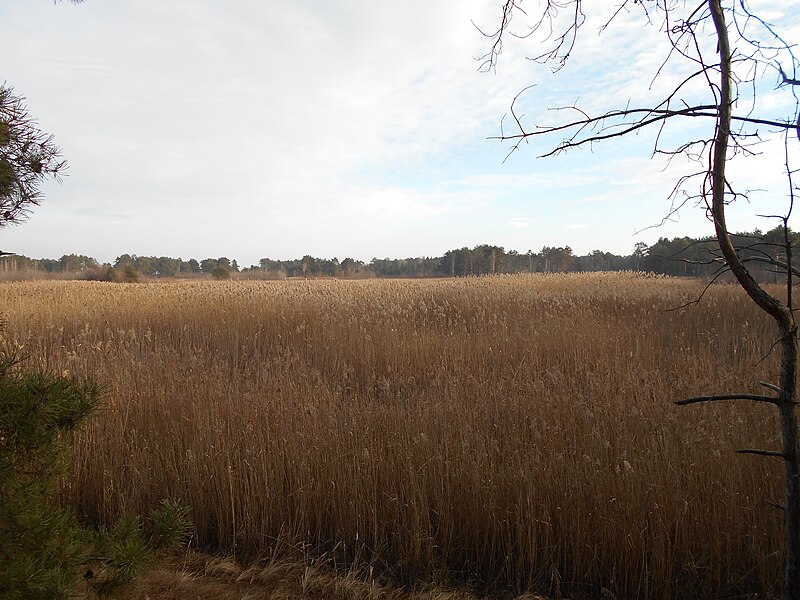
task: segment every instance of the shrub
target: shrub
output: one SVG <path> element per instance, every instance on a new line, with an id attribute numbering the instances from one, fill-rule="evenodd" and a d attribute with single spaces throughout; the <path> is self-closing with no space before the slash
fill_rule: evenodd
<path id="1" fill-rule="evenodd" d="M 130 264 L 126 264 L 123 268 L 122 277 L 122 281 L 130 283 L 137 283 L 139 280 L 139 274 L 135 267 Z"/>
<path id="2" fill-rule="evenodd" d="M 139 516 L 128 513 L 124 514 L 109 528 L 97 528 L 91 537 L 92 558 L 87 561 L 81 570 L 89 586 L 100 596 L 107 596 L 133 580 L 142 569 L 152 564 L 160 553 L 175 551 L 185 544 L 191 535 L 193 527 L 188 506 L 183 503 L 172 500 L 162 500 L 160 506 L 152 511 L 146 523 Z"/>
<path id="3" fill-rule="evenodd" d="M 212 273 L 213 279 L 221 280 L 230 279 L 230 269 L 223 265 L 219 265 L 213 269 Z"/>
<path id="4" fill-rule="evenodd" d="M 67 597 L 73 593 L 81 573 L 93 591 L 103 595 L 132 580 L 139 570 L 151 562 L 154 550 L 174 550 L 184 544 L 193 530 L 188 507 L 176 501 L 163 500 L 159 508 L 152 511 L 146 529 L 138 516 L 125 514 L 110 527 L 90 531 L 80 526 L 72 513 L 59 505 L 58 484 L 67 464 L 66 456 L 70 440 L 69 433 L 85 421 L 98 405 L 101 395 L 99 387 L 90 381 L 19 369 L 17 358 L 5 357 L 0 360 L 0 542 L 0 598 L 33 600 Z"/>
<path id="5" fill-rule="evenodd" d="M 168 499 L 164 499 L 159 507 L 150 512 L 151 535 L 150 540 L 154 548 L 167 551 L 180 549 L 192 535 L 193 525 L 189 507 L 184 503 Z"/>
<path id="6" fill-rule="evenodd" d="M 57 497 L 57 484 L 66 464 L 64 459 L 70 432 L 80 425 L 92 412 L 99 402 L 100 392 L 98 386 L 90 382 L 32 371 L 26 372 L 19 369 L 15 358 L 4 357 L 0 362 L 0 537 L 3 541 L 0 551 L 0 597 L 32 599 L 61 597 L 73 589 L 78 573 L 78 566 L 84 561 L 86 535 L 69 512 L 60 506 Z"/>
<path id="7" fill-rule="evenodd" d="M 120 276 L 118 271 L 113 266 L 109 266 L 103 274 L 103 280 L 110 282 L 115 282 L 119 281 Z"/>

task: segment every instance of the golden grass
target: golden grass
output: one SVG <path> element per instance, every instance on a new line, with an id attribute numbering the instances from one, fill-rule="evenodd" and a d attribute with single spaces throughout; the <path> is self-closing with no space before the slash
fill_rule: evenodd
<path id="1" fill-rule="evenodd" d="M 67 490 L 68 499 L 86 518 L 103 523 L 126 511 L 146 513 L 164 497 L 183 498 L 191 504 L 199 543 L 243 558 L 324 555 L 338 565 L 367 564 L 376 579 L 400 582 L 463 581 L 477 587 L 591 596 L 603 588 L 623 598 L 725 597 L 749 593 L 775 594 L 781 573 L 782 513 L 771 504 L 782 500 L 782 465 L 776 460 L 733 455 L 735 447 L 778 447 L 776 419 L 767 407 L 744 405 L 674 407 L 672 400 L 699 394 L 755 390 L 758 379 L 774 379 L 775 357 L 759 362 L 775 340 L 771 325 L 734 286 L 714 286 L 698 307 L 667 311 L 700 295 L 701 283 L 621 273 L 423 281 L 180 282 L 122 285 L 87 282 L 25 282 L 0 285 L 0 300 L 9 321 L 5 337 L 50 369 L 98 378 L 108 389 L 108 404 L 76 443 L 73 482 Z"/>
<path id="2" fill-rule="evenodd" d="M 477 596 L 463 590 L 451 590 L 429 586 L 419 586 L 419 589 L 405 590 L 384 586 L 370 578 L 369 572 L 350 571 L 337 573 L 317 564 L 312 560 L 306 564 L 282 560 L 258 562 L 245 569 L 229 558 L 216 558 L 200 553 L 189 552 L 162 562 L 158 567 L 142 573 L 134 582 L 115 593 L 116 600 L 187 600 L 317 600 L 478 600 Z M 548 600 L 540 596 L 525 594 L 515 597 L 509 596 L 507 600 Z"/>

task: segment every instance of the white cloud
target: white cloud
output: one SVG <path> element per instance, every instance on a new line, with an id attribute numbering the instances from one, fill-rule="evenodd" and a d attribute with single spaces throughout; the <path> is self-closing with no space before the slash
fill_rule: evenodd
<path id="1" fill-rule="evenodd" d="M 518 229 L 521 228 L 525 228 L 530 227 L 531 223 L 530 219 L 521 217 L 516 217 L 507 223 L 509 227 Z"/>

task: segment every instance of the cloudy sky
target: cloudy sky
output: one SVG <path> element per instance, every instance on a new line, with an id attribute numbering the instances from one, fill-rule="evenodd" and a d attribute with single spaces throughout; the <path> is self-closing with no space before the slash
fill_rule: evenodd
<path id="1" fill-rule="evenodd" d="M 561 139 L 538 140 L 509 155 L 510 146 L 495 140 L 513 97 L 525 86 L 536 84 L 519 102 L 528 123 L 552 123 L 563 116 L 547 108 L 576 102 L 594 112 L 658 97 L 682 75 L 680 65 L 650 85 L 668 49 L 656 22 L 649 25 L 640 13 L 622 14 L 601 36 L 597 32 L 617 3 L 594 3 L 569 64 L 556 74 L 525 58 L 539 53 L 536 38 L 508 39 L 495 73 L 480 73 L 477 58 L 490 47 L 472 23 L 491 31 L 500 21 L 500 0 L 405 0 L 401 2 L 350 0 L 271 2 L 243 0 L 89 0 L 78 6 L 46 0 L 7 0 L 0 4 L 0 78 L 24 97 L 42 129 L 54 135 L 70 165 L 62 184 L 46 184 L 46 201 L 24 225 L 2 230 L 0 247 L 34 257 L 56 257 L 73 251 L 108 261 L 123 253 L 203 258 L 226 255 L 248 266 L 263 257 L 286 259 L 306 255 L 362 258 L 438 255 L 451 248 L 488 243 L 522 251 L 569 244 L 578 254 L 597 249 L 628 254 L 637 241 L 654 242 L 658 237 L 712 233 L 702 209 L 689 205 L 668 223 L 650 230 L 670 212 L 669 192 L 686 164 L 650 158 L 655 132 L 546 159 L 537 158 Z M 753 215 L 784 211 L 783 144 L 760 145 L 761 156 L 736 164 L 732 176 L 739 189 L 756 190 L 732 212 L 730 227 L 736 230 L 775 226 Z M 800 12 L 785 2 L 751 2 L 791 40 L 800 40 Z M 765 108 L 780 116 L 791 110 L 791 95 L 775 88 L 775 74 L 766 69 L 758 80 Z M 678 124 L 664 134 L 667 141 L 706 137 L 711 123 Z M 518 14 L 516 32 L 524 33 L 525 18 Z M 524 3 L 533 15 L 537 0 Z"/>

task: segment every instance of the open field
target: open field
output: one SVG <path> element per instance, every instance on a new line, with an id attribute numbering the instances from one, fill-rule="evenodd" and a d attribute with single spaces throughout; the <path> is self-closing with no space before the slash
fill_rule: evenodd
<path id="1" fill-rule="evenodd" d="M 476 589 L 531 591 L 575 597 L 596 596 L 602 588 L 624 598 L 725 597 L 775 593 L 781 579 L 782 511 L 782 465 L 775 459 L 733 455 L 738 447 L 778 447 L 777 420 L 767 407 L 744 405 L 674 407 L 672 400 L 698 394 L 758 390 L 757 380 L 773 380 L 775 356 L 765 359 L 775 338 L 771 325 L 733 285 L 712 287 L 698 307 L 668 311 L 700 294 L 702 283 L 629 274 L 590 274 L 419 281 L 174 282 L 136 285 L 89 282 L 20 282 L 0 285 L 0 304 L 8 321 L 4 337 L 47 368 L 100 380 L 109 392 L 106 406 L 75 444 L 74 480 L 66 490 L 67 499 L 88 519 L 104 523 L 124 511 L 147 512 L 164 497 L 185 499 L 192 507 L 199 544 L 242 558 L 325 558 L 337 565 L 361 564 L 382 581 L 466 583 Z"/>

